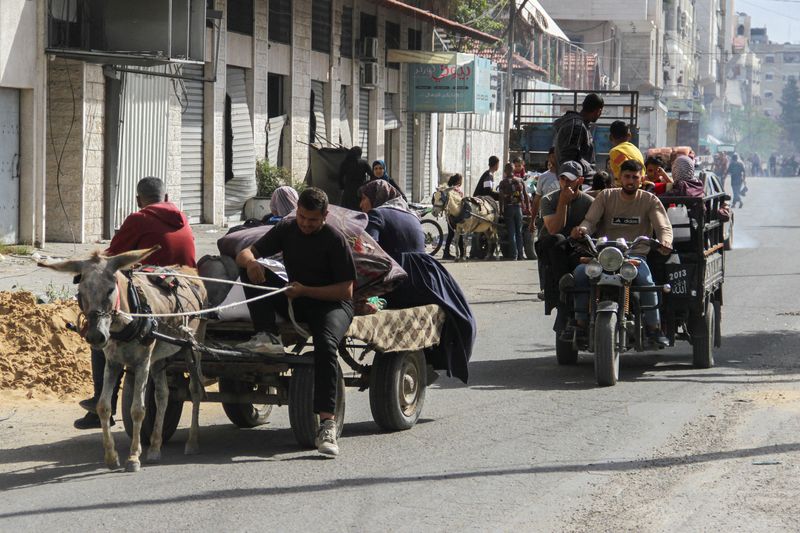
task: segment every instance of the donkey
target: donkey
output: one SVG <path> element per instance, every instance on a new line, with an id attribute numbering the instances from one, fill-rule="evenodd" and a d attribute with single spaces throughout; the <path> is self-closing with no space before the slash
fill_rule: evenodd
<path id="1" fill-rule="evenodd" d="M 145 250 L 136 250 L 109 257 L 96 252 L 88 260 L 70 260 L 52 264 L 40 263 L 41 266 L 64 272 L 79 274 L 78 299 L 79 305 L 86 318 L 85 328 L 82 333 L 89 344 L 94 348 L 103 350 L 106 358 L 103 389 L 96 409 L 101 420 L 106 465 L 111 469 L 119 468 L 119 459 L 110 429 L 111 399 L 113 390 L 124 368 L 135 373 L 135 378 L 125 383 L 134 382 L 133 404 L 131 410 L 133 428 L 130 452 L 125 469 L 129 472 L 139 471 L 142 451 L 140 437 L 145 411 L 145 392 L 151 368 L 155 387 L 156 415 L 147 456 L 148 462 L 157 462 L 161 459 L 162 431 L 169 393 L 164 359 L 178 352 L 182 347 L 154 339 L 147 334 L 151 319 L 129 317 L 123 313 L 137 313 L 129 297 L 129 289 L 133 287 L 154 313 L 172 313 L 176 311 L 200 311 L 207 296 L 201 281 L 194 283 L 194 289 L 182 280 L 173 292 L 161 288 L 142 277 L 128 277 L 119 271 L 140 262 L 160 248 L 156 246 Z M 190 388 L 193 407 L 190 433 L 185 448 L 185 454 L 198 453 L 198 424 L 199 404 L 203 390 L 196 378 L 190 377 Z M 158 321 L 159 329 L 181 336 L 182 318 L 163 318 Z M 202 321 L 194 314 L 188 321 L 188 330 L 197 333 Z"/>
<path id="2" fill-rule="evenodd" d="M 459 243 L 459 237 L 465 234 L 485 234 L 488 242 L 488 249 L 485 259 L 494 259 L 498 238 L 497 224 L 499 219 L 499 207 L 494 199 L 486 196 L 474 197 L 464 197 L 454 186 L 437 190 L 433 195 L 432 203 L 433 207 L 432 213 L 436 216 L 443 212 L 448 216 L 448 225 L 454 228 L 456 232 L 454 242 Z M 457 259 L 463 259 L 463 250 L 456 245 Z"/>

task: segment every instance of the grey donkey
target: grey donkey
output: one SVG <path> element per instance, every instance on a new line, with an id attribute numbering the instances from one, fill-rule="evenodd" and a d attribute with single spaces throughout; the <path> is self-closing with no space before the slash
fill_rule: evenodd
<path id="1" fill-rule="evenodd" d="M 136 339 L 125 342 L 112 338 L 112 333 L 120 331 L 134 319 L 119 312 L 131 312 L 128 294 L 129 279 L 119 271 L 142 261 L 161 247 L 157 246 L 144 250 L 135 250 L 107 258 L 96 251 L 88 260 L 69 260 L 53 264 L 39 263 L 43 267 L 81 275 L 78 290 L 79 304 L 86 318 L 84 337 L 94 349 L 102 349 L 106 358 L 103 389 L 96 408 L 102 424 L 105 462 L 110 469 L 119 468 L 119 460 L 109 425 L 112 391 L 124 368 L 134 373 L 134 380 L 126 379 L 126 383 L 134 383 L 133 403 L 131 409 L 133 429 L 130 453 L 125 467 L 129 473 L 140 470 L 141 441 L 140 435 L 145 412 L 145 392 L 151 369 L 155 387 L 156 415 L 147 456 L 148 462 L 158 462 L 161 457 L 162 431 L 169 393 L 164 359 L 178 352 L 181 347 L 158 340 L 143 343 Z M 182 279 L 175 295 L 140 277 L 134 277 L 134 283 L 154 313 L 172 313 L 176 311 L 200 311 L 207 295 L 201 281 L 196 282 L 194 291 Z M 199 404 L 203 393 L 202 384 L 191 377 L 190 386 L 193 407 L 190 434 L 184 450 L 186 454 L 199 453 L 198 424 Z M 181 318 L 161 318 L 158 325 L 159 331 L 176 336 L 185 336 Z M 202 331 L 197 331 L 205 323 L 195 314 L 188 322 L 188 327 L 202 338 Z M 188 273 L 195 273 L 193 269 L 182 269 Z"/>

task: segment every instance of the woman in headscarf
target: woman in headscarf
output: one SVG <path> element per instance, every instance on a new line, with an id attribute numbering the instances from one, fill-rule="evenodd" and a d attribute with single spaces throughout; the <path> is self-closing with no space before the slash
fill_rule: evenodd
<path id="1" fill-rule="evenodd" d="M 700 198 L 704 197 L 704 184 L 695 175 L 695 161 L 686 155 L 681 155 L 676 158 L 672 165 L 672 175 L 673 185 L 672 190 L 665 194 L 665 196 L 695 197 Z"/>
<path id="2" fill-rule="evenodd" d="M 264 222 L 271 225 L 275 224 L 296 209 L 299 195 L 295 189 L 289 186 L 282 186 L 273 191 L 270 201 L 270 205 L 271 215 Z"/>
<path id="3" fill-rule="evenodd" d="M 387 171 L 385 162 L 382 160 L 375 160 L 372 165 L 372 175 L 374 180 L 383 180 L 389 183 L 399 194 L 405 201 L 407 199 L 400 187 L 389 175 Z"/>
<path id="4" fill-rule="evenodd" d="M 387 182 L 381 179 L 375 179 L 360 188 L 360 209 L 368 215 L 368 224 L 366 230 L 390 256 L 399 262 L 401 254 L 409 252 L 425 253 L 424 234 L 418 217 L 409 211 L 406 203 L 398 191 Z"/>
<path id="5" fill-rule="evenodd" d="M 348 152 L 340 168 L 339 182 L 342 193 L 340 202 L 341 206 L 353 210 L 359 210 L 360 196 L 358 192 L 360 188 L 371 178 L 371 172 L 369 164 L 366 160 L 362 158 L 362 149 L 358 146 L 353 146 Z"/>

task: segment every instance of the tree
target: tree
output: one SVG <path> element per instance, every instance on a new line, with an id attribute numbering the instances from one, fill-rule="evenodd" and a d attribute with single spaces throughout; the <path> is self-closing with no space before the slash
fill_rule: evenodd
<path id="1" fill-rule="evenodd" d="M 763 158 L 777 149 L 779 138 L 779 130 L 775 128 L 775 124 L 773 120 L 757 112 L 751 107 L 741 109 L 737 108 L 732 109 L 729 114 L 729 138 L 736 144 L 736 149 L 744 158 L 753 153 L 757 153 Z"/>
<path id="2" fill-rule="evenodd" d="M 780 120 L 786 138 L 794 145 L 795 149 L 800 151 L 800 91 L 798 88 L 797 82 L 794 78 L 790 78 L 784 87 L 780 103 L 782 110 Z"/>
<path id="3" fill-rule="evenodd" d="M 487 0 L 451 0 L 450 7 L 450 13 L 453 19 L 460 23 L 468 25 L 483 32 L 491 34 L 498 34 L 505 29 L 505 22 L 502 22 L 507 19 L 502 11 L 502 7 L 507 5 L 507 3 Z"/>

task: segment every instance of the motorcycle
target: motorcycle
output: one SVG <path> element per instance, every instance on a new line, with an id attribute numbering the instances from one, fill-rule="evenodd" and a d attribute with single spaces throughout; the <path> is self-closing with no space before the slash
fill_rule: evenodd
<path id="1" fill-rule="evenodd" d="M 585 338 L 574 323 L 556 335 L 556 353 L 559 364 L 576 364 L 579 350 L 586 350 L 595 354 L 595 373 L 598 386 L 615 386 L 619 376 L 619 360 L 620 354 L 631 349 L 642 351 L 656 347 L 648 342 L 644 322 L 644 312 L 660 308 L 660 293 L 668 293 L 671 289 L 669 284 L 646 287 L 632 285 L 639 272 L 640 259 L 631 253 L 639 244 L 647 244 L 651 250 L 662 246 L 658 240 L 643 236 L 636 238 L 630 245 L 625 239 L 609 240 L 604 237 L 595 241 L 587 236 L 573 243 L 585 257 L 585 271 L 591 285 L 587 288 L 576 288 L 573 274 L 564 274 L 559 283 L 562 305 L 566 305 L 569 313 L 572 302 L 571 295 L 585 291 L 589 293 L 589 315 Z M 643 292 L 654 292 L 659 295 L 655 306 L 642 305 L 637 296 Z"/>

